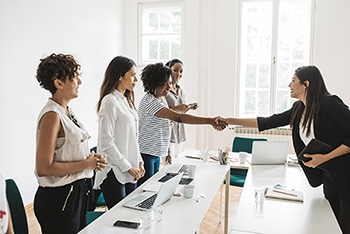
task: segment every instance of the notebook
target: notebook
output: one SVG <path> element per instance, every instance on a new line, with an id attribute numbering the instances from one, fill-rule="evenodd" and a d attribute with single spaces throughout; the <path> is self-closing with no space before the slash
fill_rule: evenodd
<path id="1" fill-rule="evenodd" d="M 289 142 L 287 141 L 254 141 L 253 143 L 252 150 L 252 154 L 250 158 L 247 158 L 247 160 L 250 164 L 255 165 L 259 165 L 264 164 L 268 165 L 277 164 L 285 164 L 287 160 L 288 154 Z"/>
<path id="2" fill-rule="evenodd" d="M 173 195 L 178 185 L 181 178 L 182 174 L 178 174 L 180 175 L 175 176 L 162 184 L 160 188 L 158 193 L 150 192 L 144 192 L 140 194 L 137 195 L 124 203 L 123 206 L 126 207 L 141 210 L 148 210 L 152 208 L 152 206 L 157 206 L 163 204 L 172 198 Z"/>
<path id="3" fill-rule="evenodd" d="M 332 147 L 329 145 L 323 142 L 313 138 L 308 144 L 302 151 L 298 156 L 298 160 L 302 161 L 307 162 L 311 160 L 311 158 L 308 158 L 304 157 L 304 154 L 316 154 L 318 153 L 323 154 L 330 153 L 328 152 L 332 151 Z"/>

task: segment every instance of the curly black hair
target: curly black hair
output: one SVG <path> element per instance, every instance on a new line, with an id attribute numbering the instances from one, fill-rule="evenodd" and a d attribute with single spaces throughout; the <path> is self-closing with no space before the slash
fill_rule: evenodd
<path id="1" fill-rule="evenodd" d="M 168 67 L 163 65 L 163 63 L 158 63 L 154 64 L 150 64 L 143 68 L 142 72 L 141 73 L 141 79 L 143 83 L 144 91 L 149 93 L 154 94 L 155 89 L 163 86 L 169 82 L 169 78 L 171 77 L 172 73 L 171 69 Z"/>
<path id="2" fill-rule="evenodd" d="M 71 80 L 78 75 L 80 75 L 80 70 L 81 66 L 77 62 L 72 55 L 68 54 L 67 55 L 63 54 L 57 54 L 53 53 L 45 58 L 41 59 L 37 69 L 36 79 L 38 80 L 40 86 L 47 90 L 49 90 L 51 94 L 54 94 L 57 90 L 54 84 L 54 79 L 58 79 L 65 82 L 67 78 Z"/>

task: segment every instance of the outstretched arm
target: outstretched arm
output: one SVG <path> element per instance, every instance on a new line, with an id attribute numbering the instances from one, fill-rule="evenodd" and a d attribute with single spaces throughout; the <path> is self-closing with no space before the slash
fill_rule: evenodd
<path id="1" fill-rule="evenodd" d="M 230 125 L 238 125 L 247 127 L 258 128 L 258 125 L 257 118 L 222 118 L 220 119 Z"/>
<path id="2" fill-rule="evenodd" d="M 164 118 L 178 122 L 190 124 L 207 124 L 212 125 L 214 129 L 219 130 L 223 130 L 227 125 L 225 121 L 218 121 L 217 118 L 219 117 L 204 117 L 196 116 L 188 114 L 177 113 L 177 112 L 169 108 L 164 107 L 155 114 L 157 117 Z"/>

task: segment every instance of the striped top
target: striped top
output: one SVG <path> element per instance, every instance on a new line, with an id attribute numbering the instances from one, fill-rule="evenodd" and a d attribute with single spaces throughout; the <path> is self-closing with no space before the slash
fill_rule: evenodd
<path id="1" fill-rule="evenodd" d="M 164 118 L 160 118 L 155 115 L 157 112 L 164 108 L 168 108 L 168 105 L 164 97 L 158 99 L 153 95 L 147 92 L 140 101 L 138 109 L 139 121 L 139 140 L 140 152 L 144 154 L 148 154 L 154 156 L 159 156 L 164 157 L 168 155 L 168 149 L 170 140 L 171 132 L 170 120 Z"/>

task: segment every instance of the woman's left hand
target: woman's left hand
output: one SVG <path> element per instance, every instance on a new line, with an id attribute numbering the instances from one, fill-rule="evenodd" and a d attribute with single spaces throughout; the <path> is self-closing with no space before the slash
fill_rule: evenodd
<path id="1" fill-rule="evenodd" d="M 311 160 L 307 162 L 303 162 L 305 166 L 309 167 L 314 168 L 318 166 L 327 161 L 329 160 L 325 157 L 327 156 L 323 154 L 305 154 L 303 155 L 307 158 L 311 158 Z"/>
<path id="2" fill-rule="evenodd" d="M 165 161 L 167 164 L 172 164 L 172 160 L 171 155 L 167 155 Z"/>
<path id="3" fill-rule="evenodd" d="M 139 168 L 140 178 L 144 176 L 145 175 L 145 171 L 143 163 L 139 163 Z"/>

